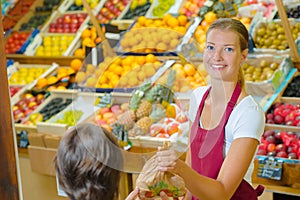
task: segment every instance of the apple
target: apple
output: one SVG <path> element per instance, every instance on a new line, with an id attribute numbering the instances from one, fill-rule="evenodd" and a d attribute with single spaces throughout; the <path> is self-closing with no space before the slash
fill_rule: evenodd
<path id="1" fill-rule="evenodd" d="M 36 106 L 37 106 L 37 102 L 33 101 L 29 103 L 28 106 L 28 107 L 32 109 Z"/>
<path id="2" fill-rule="evenodd" d="M 114 105 L 112 105 L 110 109 L 112 112 L 113 112 L 117 110 L 121 110 L 121 109 L 120 105 L 116 104 Z"/>
<path id="3" fill-rule="evenodd" d="M 71 23 L 70 25 L 69 23 L 70 29 L 78 29 L 80 25 L 77 23 Z"/>
<path id="4" fill-rule="evenodd" d="M 19 108 L 15 110 L 14 109 L 13 114 L 14 116 L 18 116 L 20 112 L 21 113 L 22 112 Z"/>
<path id="5" fill-rule="evenodd" d="M 281 151 L 277 153 L 276 156 L 276 157 L 287 158 L 288 156 L 288 155 L 285 151 Z"/>
<path id="6" fill-rule="evenodd" d="M 70 23 L 73 24 L 78 24 L 79 22 L 78 18 L 76 17 L 77 18 L 72 18 Z"/>
<path id="7" fill-rule="evenodd" d="M 56 28 L 57 24 L 56 26 L 56 23 L 50 23 L 50 26 L 48 27 L 52 28 Z"/>
<path id="8" fill-rule="evenodd" d="M 265 130 L 263 134 L 263 138 L 264 136 L 265 138 L 269 136 L 274 136 L 275 134 L 276 133 L 272 130 Z"/>
<path id="9" fill-rule="evenodd" d="M 267 153 L 267 156 L 270 156 L 275 157 L 276 155 L 276 151 L 271 151 Z"/>
<path id="10" fill-rule="evenodd" d="M 267 155 L 267 153 L 265 149 L 258 149 L 257 154 L 258 155 Z"/>
<path id="11" fill-rule="evenodd" d="M 62 24 L 64 21 L 63 17 L 58 17 L 56 20 L 57 25 L 58 24 Z"/>
<path id="12" fill-rule="evenodd" d="M 271 119 L 269 120 L 273 120 L 274 116 L 272 113 L 267 113 L 266 118 L 267 120 Z"/>
<path id="13" fill-rule="evenodd" d="M 63 23 L 71 23 L 71 15 L 70 14 L 67 14 L 63 15 Z"/>
<path id="14" fill-rule="evenodd" d="M 280 115 L 275 115 L 274 120 L 275 123 L 278 124 L 282 124 L 284 120 L 284 118 Z"/>
<path id="15" fill-rule="evenodd" d="M 70 33 L 76 33 L 78 29 L 79 28 L 71 28 L 69 32 Z"/>
<path id="16" fill-rule="evenodd" d="M 267 152 L 270 152 L 275 151 L 276 153 L 275 148 L 276 147 L 274 143 L 271 143 L 267 145 Z"/>
<path id="17" fill-rule="evenodd" d="M 106 107 L 102 108 L 100 108 L 98 112 L 99 114 L 103 116 L 104 113 L 109 112 L 110 112 L 110 109 Z"/>
<path id="18" fill-rule="evenodd" d="M 29 99 L 33 97 L 34 97 L 31 93 L 27 93 L 24 95 L 25 99 Z"/>
<path id="19" fill-rule="evenodd" d="M 33 113 L 29 116 L 29 120 L 34 124 L 36 124 L 38 122 L 42 122 L 43 120 L 43 115 L 40 113 Z"/>
<path id="20" fill-rule="evenodd" d="M 279 144 L 275 146 L 275 151 L 278 152 L 282 151 L 286 151 L 286 147 L 285 144 Z"/>
<path id="21" fill-rule="evenodd" d="M 267 135 L 266 140 L 269 144 L 270 143 L 274 144 L 275 142 L 276 141 L 274 136 L 272 135 L 268 136 Z"/>
<path id="22" fill-rule="evenodd" d="M 55 33 L 56 32 L 56 28 L 51 28 L 50 26 L 49 31 L 51 33 Z"/>
<path id="23" fill-rule="evenodd" d="M 288 153 L 288 159 L 297 159 L 298 157 L 296 153 L 292 152 L 290 153 Z"/>

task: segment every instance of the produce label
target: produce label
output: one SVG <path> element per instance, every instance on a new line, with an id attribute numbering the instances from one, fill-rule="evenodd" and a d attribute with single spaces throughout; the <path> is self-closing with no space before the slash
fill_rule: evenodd
<path id="1" fill-rule="evenodd" d="M 267 158 L 263 158 L 259 159 L 258 169 L 257 176 L 263 178 L 271 179 L 276 180 L 281 180 L 282 172 L 283 161 L 281 160 L 279 160 L 273 157 L 265 157 Z"/>

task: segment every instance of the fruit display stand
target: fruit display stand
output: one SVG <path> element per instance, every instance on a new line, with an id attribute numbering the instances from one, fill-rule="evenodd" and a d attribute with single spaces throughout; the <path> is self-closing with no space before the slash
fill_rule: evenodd
<path id="1" fill-rule="evenodd" d="M 141 16 L 145 16 L 147 13 L 152 3 L 150 0 L 141 0 L 143 1 L 136 0 L 132 0 L 131 3 L 130 1 L 119 16 L 118 19 L 121 20 L 134 20 L 138 17 Z"/>
<path id="2" fill-rule="evenodd" d="M 94 102 L 97 97 L 97 94 L 93 93 L 87 93 L 76 91 L 78 92 L 72 91 L 72 103 L 70 104 L 64 109 L 44 122 L 38 122 L 37 124 L 37 128 L 38 132 L 43 133 L 49 133 L 62 136 L 66 131 L 69 128 L 85 120 L 89 117 L 95 113 L 98 108 L 98 107 L 94 106 Z"/>
<path id="3" fill-rule="evenodd" d="M 23 54 L 26 50 L 28 46 L 33 40 L 35 36 L 39 33 L 39 29 L 35 29 L 30 31 L 25 31 L 11 30 L 8 32 L 5 45 L 5 49 L 7 54 Z"/>
<path id="4" fill-rule="evenodd" d="M 153 19 L 144 17 L 140 17 L 135 21 L 131 25 L 121 38 L 119 44 L 116 45 L 115 50 L 118 54 L 144 55 L 148 53 L 152 53 L 158 56 L 176 56 L 176 48 L 184 42 L 189 41 L 195 30 L 195 26 L 199 24 L 201 20 L 199 18 L 193 19 L 188 19 L 185 15 L 173 16 L 168 14 L 161 18 L 157 18 Z M 184 36 L 189 38 L 185 38 L 186 41 L 181 40 Z M 132 37 L 134 34 L 134 38 Z"/>
<path id="5" fill-rule="evenodd" d="M 146 14 L 145 17 L 150 18 L 160 18 L 169 13 L 173 15 L 177 15 L 179 14 L 179 10 L 183 2 L 184 1 L 173 1 L 175 0 L 164 1 L 154 0 Z"/>
<path id="6" fill-rule="evenodd" d="M 246 89 L 248 93 L 254 96 L 264 97 L 269 94 L 273 94 L 279 87 L 289 73 L 294 67 L 290 57 L 288 56 L 275 56 L 268 54 L 259 55 L 249 56 L 247 60 L 242 67 L 244 73 L 246 84 Z"/>
<path id="7" fill-rule="evenodd" d="M 58 8 L 59 12 L 63 13 L 71 11 L 83 11 L 84 9 L 83 4 L 81 0 L 64 0 Z M 88 2 L 89 5 L 93 11 L 95 13 L 99 12 L 99 10 L 103 5 L 103 0 L 92 0 Z"/>
<path id="8" fill-rule="evenodd" d="M 13 6 L 9 9 L 5 15 L 3 15 L 3 27 L 4 31 L 6 31 L 12 28 L 23 16 L 24 15 L 29 11 L 31 6 L 34 2 L 34 0 L 28 0 L 20 1 L 20 0 L 15 3 L 13 3 Z"/>
<path id="9" fill-rule="evenodd" d="M 30 8 L 29 12 L 24 15 L 14 26 L 11 30 L 20 31 L 25 31 L 23 30 L 29 31 L 34 29 L 38 29 L 40 30 L 41 28 L 48 19 L 53 11 L 56 10 L 59 5 L 60 1 L 61 0 L 51 1 L 51 2 L 44 0 L 35 0 L 35 1 Z"/>
<path id="10" fill-rule="evenodd" d="M 298 115 L 299 111 L 298 109 L 300 101 L 298 97 L 287 97 L 283 95 L 292 81 L 299 74 L 294 69 L 294 73 L 291 73 L 288 79 L 273 96 L 265 107 L 266 119 L 265 131 L 264 132 L 258 150 L 257 157 L 254 163 L 255 165 L 254 171 L 252 175 L 253 184 L 262 184 L 267 188 L 265 189 L 274 193 L 274 199 L 280 198 L 289 199 L 298 198 L 295 196 L 300 196 L 300 181 L 299 176 L 300 171 L 299 150 L 299 128 L 298 123 L 299 119 Z"/>
<path id="11" fill-rule="evenodd" d="M 125 9 L 126 10 L 130 3 L 130 0 L 120 0 L 116 1 L 110 0 L 103 0 L 101 1 L 102 5 L 99 12 L 95 15 L 98 21 L 102 24 L 108 24 L 113 20 L 115 20 L 121 17 L 122 11 L 123 13 Z"/>
<path id="12" fill-rule="evenodd" d="M 286 37 L 284 28 L 280 19 L 276 19 L 271 21 L 267 21 L 263 19 L 260 21 L 254 26 L 253 31 L 251 34 L 253 38 L 256 48 L 254 48 L 254 52 L 257 53 L 270 53 L 282 55 L 283 54 L 289 54 L 290 52 L 287 38 Z M 289 24 L 292 32 L 292 36 L 294 41 L 295 42 L 298 36 L 298 27 L 300 22 L 296 19 L 292 18 L 289 19 Z M 264 35 L 268 34 L 272 34 L 271 33 L 273 34 L 267 37 Z"/>

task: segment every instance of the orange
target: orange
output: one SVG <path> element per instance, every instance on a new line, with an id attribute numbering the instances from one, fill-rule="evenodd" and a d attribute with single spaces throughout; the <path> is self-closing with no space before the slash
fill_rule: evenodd
<path id="1" fill-rule="evenodd" d="M 195 67 L 191 64 L 189 63 L 187 63 L 185 64 L 183 69 L 185 73 L 189 76 L 193 76 L 196 72 L 196 71 Z"/>
<path id="2" fill-rule="evenodd" d="M 180 26 L 185 26 L 187 22 L 188 21 L 186 16 L 184 15 L 179 15 L 177 18 L 178 21 Z"/>
<path id="3" fill-rule="evenodd" d="M 149 27 L 153 26 L 153 20 L 151 19 L 146 19 L 145 24 L 144 26 Z"/>
<path id="4" fill-rule="evenodd" d="M 74 56 L 78 56 L 81 57 L 85 55 L 85 53 L 83 49 L 81 48 L 79 48 L 75 50 L 74 55 Z"/>
<path id="5" fill-rule="evenodd" d="M 46 78 L 41 78 L 39 79 L 38 80 L 36 86 L 39 88 L 43 88 L 47 86 L 48 84 L 48 82 Z"/>
<path id="6" fill-rule="evenodd" d="M 136 61 L 139 65 L 143 65 L 146 61 L 145 57 L 143 56 L 138 56 L 136 57 Z"/>
<path id="7" fill-rule="evenodd" d="M 140 26 L 144 26 L 146 21 L 146 17 L 144 16 L 140 16 L 139 18 L 138 16 L 137 22 Z"/>
<path id="8" fill-rule="evenodd" d="M 100 77 L 99 76 L 98 83 L 99 84 L 103 84 L 108 82 L 108 80 L 106 76 L 104 75 Z"/>
<path id="9" fill-rule="evenodd" d="M 208 24 L 210 24 L 216 20 L 217 19 L 217 15 L 212 11 L 210 11 L 206 13 L 204 17 L 204 18 Z"/>
<path id="10" fill-rule="evenodd" d="M 91 35 L 91 31 L 87 28 L 88 29 L 84 29 L 81 34 L 81 38 L 85 39 L 83 38 L 89 38 Z"/>
<path id="11" fill-rule="evenodd" d="M 61 85 L 56 88 L 58 90 L 64 90 L 68 89 L 64 86 Z"/>
<path id="12" fill-rule="evenodd" d="M 123 71 L 123 68 L 120 66 L 118 65 L 114 67 L 113 72 L 117 75 L 122 75 Z"/>
<path id="13" fill-rule="evenodd" d="M 80 59 L 76 58 L 74 59 L 70 62 L 70 66 L 73 70 L 78 71 L 79 71 L 82 66 L 82 61 Z"/>
<path id="14" fill-rule="evenodd" d="M 157 60 L 154 54 L 147 54 L 146 57 L 146 63 L 154 63 L 156 60 L 157 62 Z"/>
<path id="15" fill-rule="evenodd" d="M 57 70 L 57 74 L 66 74 L 68 70 L 67 68 L 63 67 L 59 67 Z"/>
<path id="16" fill-rule="evenodd" d="M 167 21 L 167 25 L 172 28 L 178 26 L 179 24 L 178 20 L 174 17 L 170 17 Z"/>
<path id="17" fill-rule="evenodd" d="M 169 18 L 173 17 L 172 16 L 169 12 L 168 14 L 164 15 L 163 19 L 162 19 L 165 24 L 167 24 Z"/>
<path id="18" fill-rule="evenodd" d="M 53 76 L 51 76 L 47 78 L 48 84 L 50 85 L 54 84 L 58 81 L 57 77 Z"/>

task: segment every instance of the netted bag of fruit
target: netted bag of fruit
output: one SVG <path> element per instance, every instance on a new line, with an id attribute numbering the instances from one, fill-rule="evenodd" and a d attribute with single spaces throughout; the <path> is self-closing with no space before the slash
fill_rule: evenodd
<path id="1" fill-rule="evenodd" d="M 186 191 L 185 188 L 185 184 L 182 178 L 179 176 L 175 174 L 169 172 L 165 172 L 159 171 L 155 168 L 157 168 L 156 156 L 153 156 L 147 161 L 142 170 L 142 171 L 136 181 L 136 185 L 139 189 L 139 197 L 142 199 L 153 198 L 158 197 L 160 196 L 160 192 L 162 191 L 166 193 L 168 197 L 176 198 L 179 197 L 184 196 Z"/>

